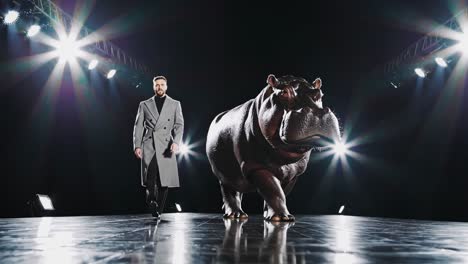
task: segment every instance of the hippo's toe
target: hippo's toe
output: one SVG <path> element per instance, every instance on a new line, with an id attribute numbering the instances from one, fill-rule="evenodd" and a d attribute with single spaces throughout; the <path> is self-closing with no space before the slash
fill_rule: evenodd
<path id="1" fill-rule="evenodd" d="M 228 214 L 224 214 L 223 217 L 225 219 L 235 219 L 235 213 L 232 213 Z"/>
<path id="2" fill-rule="evenodd" d="M 290 215 L 282 214 L 275 214 L 271 216 L 264 217 L 264 220 L 274 222 L 291 222 L 295 221 L 295 217 L 294 216 L 289 214 Z"/>
<path id="3" fill-rule="evenodd" d="M 248 215 L 244 212 L 240 211 L 238 212 L 232 212 L 228 214 L 227 213 L 223 215 L 223 218 L 228 219 L 247 219 L 248 217 Z"/>
<path id="4" fill-rule="evenodd" d="M 292 215 L 290 214 L 287 216 L 289 220 L 290 221 L 292 222 L 295 221 L 295 217 Z"/>
<path id="5" fill-rule="evenodd" d="M 239 218 L 242 219 L 247 219 L 248 217 L 249 216 L 245 213 L 243 212 L 239 214 Z"/>

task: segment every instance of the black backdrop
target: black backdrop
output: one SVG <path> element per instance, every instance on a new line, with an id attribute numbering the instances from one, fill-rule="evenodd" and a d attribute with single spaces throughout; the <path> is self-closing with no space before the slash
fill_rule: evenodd
<path id="1" fill-rule="evenodd" d="M 439 1 L 378 1 L 328 1 L 324 3 L 305 4 L 299 1 L 253 3 L 213 1 L 97 1 L 88 20 L 89 27 L 97 28 L 108 23 L 123 32 L 115 38 L 116 43 L 148 64 L 156 74 L 165 75 L 169 80 L 168 94 L 181 101 L 185 118 L 185 137 L 202 143 L 195 149 L 201 156 L 179 161 L 182 188 L 170 192 L 169 203 L 181 203 L 185 212 L 221 212 L 221 198 L 216 179 L 212 174 L 204 153 L 204 141 L 209 123 L 217 113 L 233 107 L 255 96 L 264 87 L 267 74 L 291 74 L 311 79 L 319 76 L 324 80 L 324 104 L 331 107 L 345 129 L 352 127 L 351 138 L 364 137 L 367 141 L 353 149 L 369 158 L 364 162 L 350 161 L 352 173 L 338 169 L 335 173 L 325 175 L 331 158 L 311 163 L 288 199 L 288 204 L 292 213 L 323 214 L 336 213 L 340 205 L 347 204 L 347 213 L 358 215 L 463 220 L 468 220 L 465 170 L 466 144 L 466 96 L 462 92 L 460 108 L 449 104 L 437 109 L 436 104 L 448 92 L 442 82 L 429 75 L 420 91 L 414 78 L 398 89 L 367 83 L 371 71 L 397 54 L 422 35 L 416 28 L 426 17 L 442 23 L 452 16 L 453 2 Z M 132 152 L 132 130 L 138 102 L 152 96 L 150 78 L 142 79 L 144 85 L 137 88 L 130 83 L 127 76 L 118 76 L 110 82 L 92 73 L 86 73 L 88 81 L 78 93 L 71 82 L 69 70 L 65 71 L 63 84 L 57 92 L 56 101 L 41 101 L 42 95 L 51 93 L 44 85 L 55 63 L 51 62 L 30 73 L 21 72 L 19 58 L 38 52 L 46 47 L 33 48 L 27 39 L 13 33 L 5 26 L 1 26 L 1 81 L 2 153 L 1 216 L 12 217 L 28 215 L 26 203 L 35 192 L 49 194 L 53 199 L 59 215 L 138 213 L 145 211 L 143 191 L 139 184 L 138 163 Z M 257 193 L 247 194 L 244 202 L 247 213 L 261 213 L 261 201 Z M 59 1 L 66 11 L 73 12 L 74 1 Z"/>

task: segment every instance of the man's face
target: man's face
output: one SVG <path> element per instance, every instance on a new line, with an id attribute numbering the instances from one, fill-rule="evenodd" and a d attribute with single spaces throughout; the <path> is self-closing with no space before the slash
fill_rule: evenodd
<path id="1" fill-rule="evenodd" d="M 159 79 L 153 82 L 153 89 L 156 95 L 162 97 L 160 96 L 164 96 L 166 93 L 167 88 L 167 84 L 165 80 L 163 79 Z"/>

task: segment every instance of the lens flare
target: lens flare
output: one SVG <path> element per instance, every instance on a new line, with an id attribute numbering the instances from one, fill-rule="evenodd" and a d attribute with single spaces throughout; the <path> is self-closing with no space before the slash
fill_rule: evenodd
<path id="1" fill-rule="evenodd" d="M 340 142 L 336 142 L 333 146 L 333 150 L 335 154 L 341 157 L 346 155 L 348 149 L 347 145 L 343 142 L 339 141 Z"/>
<path id="2" fill-rule="evenodd" d="M 188 154 L 190 150 L 189 146 L 184 143 L 182 143 L 179 149 L 180 153 L 183 155 L 184 155 Z"/>
<path id="3" fill-rule="evenodd" d="M 457 47 L 458 45 L 458 50 L 459 50 L 463 53 L 467 54 L 468 52 L 468 35 L 467 33 L 463 33 L 459 35 L 458 40 L 459 41 Z"/>
<path id="4" fill-rule="evenodd" d="M 80 51 L 79 47 L 77 43 L 73 38 L 69 36 L 66 36 L 61 38 L 58 44 L 57 49 L 57 55 L 59 56 L 60 60 L 66 61 L 68 62 L 75 59 L 79 56 Z"/>

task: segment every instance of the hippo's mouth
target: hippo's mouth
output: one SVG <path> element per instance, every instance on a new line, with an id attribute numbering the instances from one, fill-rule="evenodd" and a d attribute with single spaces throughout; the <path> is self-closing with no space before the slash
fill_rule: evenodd
<path id="1" fill-rule="evenodd" d="M 320 152 L 325 149 L 329 148 L 333 141 L 331 138 L 325 137 L 321 135 L 314 135 L 312 136 L 301 140 L 291 141 L 287 141 L 286 139 L 282 138 L 281 139 L 285 146 L 284 148 L 291 152 L 300 153 L 304 153 L 308 151 L 313 150 L 313 152 Z"/>
<path id="2" fill-rule="evenodd" d="M 339 138 L 339 128 L 337 119 L 333 113 L 331 112 L 321 115 L 315 115 L 310 107 L 307 106 L 297 110 L 285 111 L 279 132 L 279 134 L 281 141 L 288 145 L 294 146 L 297 148 L 304 147 L 308 148 L 325 146 Z"/>
<path id="3" fill-rule="evenodd" d="M 280 139 L 283 144 L 278 146 L 279 148 L 284 150 L 290 153 L 302 154 L 312 150 L 319 151 L 328 147 L 333 139 L 325 137 L 321 135 L 314 135 L 307 138 L 302 139 L 293 141 L 291 140 L 289 141 L 285 138 L 280 136 Z"/>
<path id="4" fill-rule="evenodd" d="M 322 145 L 324 141 L 331 141 L 332 139 L 325 137 L 321 135 L 313 135 L 302 139 L 294 140 L 288 140 L 286 137 L 282 136 L 281 135 L 281 140 L 285 143 L 289 145 L 306 146 L 308 146 L 313 147 Z"/>

